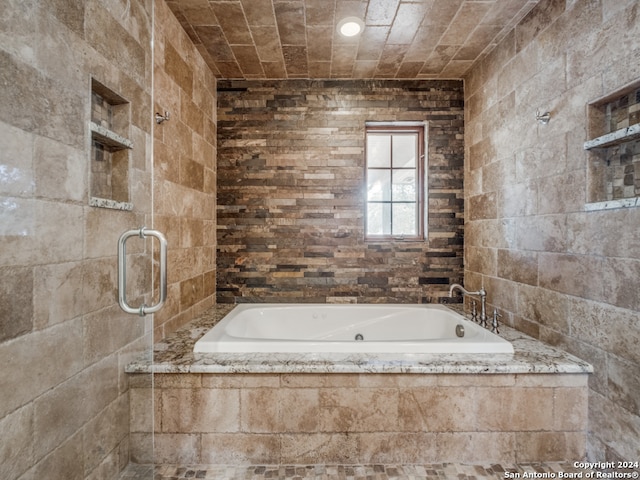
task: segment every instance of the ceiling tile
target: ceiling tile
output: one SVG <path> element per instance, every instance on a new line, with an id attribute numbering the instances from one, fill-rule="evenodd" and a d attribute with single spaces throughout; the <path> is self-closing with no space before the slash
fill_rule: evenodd
<path id="1" fill-rule="evenodd" d="M 494 47 L 540 0 L 168 0 L 167 4 L 217 77 L 231 79 L 240 78 L 459 78 Z M 356 16 L 365 22 L 364 31 L 352 38 L 341 37 L 335 26 L 344 16 Z"/>
<path id="2" fill-rule="evenodd" d="M 333 25 L 335 16 L 335 8 L 336 0 L 307 0 L 305 3 L 305 13 L 307 25 Z"/>
<path id="3" fill-rule="evenodd" d="M 376 77 L 390 78 L 394 78 L 401 65 L 406 49 L 401 45 L 392 45 L 388 44 L 384 48 L 380 59 L 377 66 Z"/>
<path id="4" fill-rule="evenodd" d="M 282 45 L 291 45 L 306 46 L 307 41 L 306 32 L 306 25 L 304 11 L 304 6 L 302 2 L 288 2 L 286 3 L 275 3 L 275 11 L 276 19 Z"/>
<path id="5" fill-rule="evenodd" d="M 239 1 L 235 2 L 221 2 L 215 1 L 210 3 L 219 23 L 229 44 L 251 44 L 252 40 L 241 3 Z"/>
<path id="6" fill-rule="evenodd" d="M 283 57 L 277 28 L 274 26 L 251 26 L 251 32 L 260 60 L 264 62 L 281 62 Z"/>
<path id="7" fill-rule="evenodd" d="M 426 4 L 418 3 L 408 3 L 410 4 L 401 3 L 395 16 L 387 42 L 389 44 L 402 44 L 407 45 L 411 43 L 423 19 L 426 12 Z"/>
<path id="8" fill-rule="evenodd" d="M 361 36 L 357 54 L 357 60 L 378 60 L 380 57 L 385 45 L 389 30 L 389 26 L 366 26 Z"/>
<path id="9" fill-rule="evenodd" d="M 235 62 L 235 58 L 231 49 L 225 38 L 221 28 L 218 26 L 193 26 L 194 30 L 200 40 L 201 44 L 206 48 L 214 61 L 218 62 Z"/>
<path id="10" fill-rule="evenodd" d="M 256 48 L 252 45 L 233 45 L 231 48 L 243 73 L 247 75 L 263 77 L 264 73 L 262 67 Z"/>
<path id="11" fill-rule="evenodd" d="M 307 50 L 305 46 L 284 45 L 282 46 L 287 75 L 293 78 L 299 78 L 308 74 L 308 69 Z"/>
<path id="12" fill-rule="evenodd" d="M 366 25 L 391 25 L 394 19 L 399 4 L 399 0 L 370 0 L 367 11 L 366 20 Z"/>
<path id="13" fill-rule="evenodd" d="M 331 25 L 316 25 L 307 27 L 307 37 L 315 39 L 308 44 L 308 53 L 310 61 L 330 62 L 332 57 L 332 45 L 333 29 Z"/>
<path id="14" fill-rule="evenodd" d="M 192 0 L 188 2 L 181 2 L 182 7 L 181 11 L 188 23 L 192 25 L 217 25 L 218 23 L 212 8 L 207 0 Z"/>
<path id="15" fill-rule="evenodd" d="M 241 4 L 247 21 L 250 26 L 271 26 L 275 27 L 275 18 L 273 12 L 273 5 L 271 0 L 241 0 Z"/>
<path id="16" fill-rule="evenodd" d="M 263 71 L 265 72 L 265 78 L 270 78 L 277 79 L 286 78 L 286 71 L 283 60 L 278 62 L 262 62 Z"/>

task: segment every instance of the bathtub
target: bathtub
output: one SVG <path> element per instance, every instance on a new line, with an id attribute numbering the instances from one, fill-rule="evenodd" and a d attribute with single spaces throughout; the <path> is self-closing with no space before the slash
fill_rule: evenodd
<path id="1" fill-rule="evenodd" d="M 244 304 L 236 307 L 194 344 L 194 352 L 199 353 L 373 353 L 426 353 L 513 354 L 511 343 L 444 306 L 433 304 L 412 305 L 328 304 Z"/>

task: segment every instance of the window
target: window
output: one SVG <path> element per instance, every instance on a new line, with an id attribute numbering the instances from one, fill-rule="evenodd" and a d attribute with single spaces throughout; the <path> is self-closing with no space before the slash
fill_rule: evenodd
<path id="1" fill-rule="evenodd" d="M 423 227 L 424 209 L 423 205 L 424 191 L 424 125 L 405 126 L 395 125 L 391 126 L 366 126 L 366 180 L 367 188 L 365 240 L 383 240 L 387 239 L 406 240 L 422 240 L 424 236 Z"/>

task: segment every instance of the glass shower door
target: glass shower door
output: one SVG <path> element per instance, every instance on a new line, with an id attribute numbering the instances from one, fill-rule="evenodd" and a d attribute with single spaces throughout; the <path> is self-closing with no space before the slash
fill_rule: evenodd
<path id="1" fill-rule="evenodd" d="M 152 357 L 153 315 L 143 317 L 125 314 L 117 301 L 117 244 L 120 233 L 143 224 L 153 228 L 153 167 L 151 146 L 153 137 L 152 47 L 154 2 L 27 2 L 12 0 L 0 2 L 0 261 L 0 479 L 41 478 L 54 479 L 117 478 L 133 456 L 131 438 L 129 380 L 124 367 L 141 356 Z M 130 245 L 129 258 L 140 268 L 131 269 L 132 300 L 153 297 L 154 274 L 145 273 L 153 256 L 150 245 Z M 135 427 L 152 432 L 153 406 L 149 401 Z M 152 433 L 135 453 L 142 460 L 153 461 Z"/>

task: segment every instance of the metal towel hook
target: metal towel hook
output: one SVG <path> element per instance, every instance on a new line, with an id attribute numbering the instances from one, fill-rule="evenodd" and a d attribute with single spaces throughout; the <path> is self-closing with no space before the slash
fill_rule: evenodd
<path id="1" fill-rule="evenodd" d="M 161 124 L 164 122 L 169 120 L 170 119 L 170 115 L 168 111 L 165 111 L 163 116 L 162 114 L 156 112 L 155 115 L 155 120 L 157 124 Z"/>
<path id="2" fill-rule="evenodd" d="M 541 115 L 539 109 L 537 109 L 536 112 L 536 119 L 538 123 L 543 124 L 545 125 L 549 123 L 551 116 L 550 112 L 546 112 L 542 114 Z"/>
<path id="3" fill-rule="evenodd" d="M 166 300 L 167 294 L 167 241 L 163 234 L 155 230 L 147 230 L 145 226 L 135 230 L 131 230 L 124 233 L 120 236 L 118 243 L 118 301 L 120 306 L 125 312 L 142 316 L 151 313 L 155 313 L 162 307 Z M 140 307 L 136 308 L 129 306 L 126 300 L 126 241 L 133 236 L 138 236 L 143 239 L 148 236 L 157 238 L 160 246 L 160 284 L 159 301 L 154 305 L 148 307 L 143 303 Z"/>

